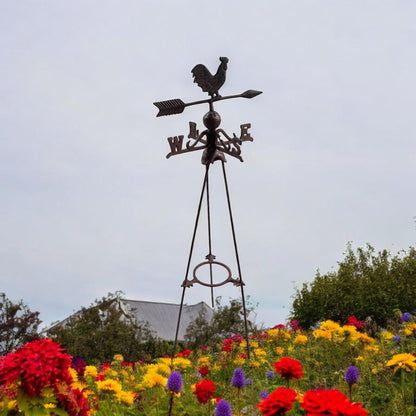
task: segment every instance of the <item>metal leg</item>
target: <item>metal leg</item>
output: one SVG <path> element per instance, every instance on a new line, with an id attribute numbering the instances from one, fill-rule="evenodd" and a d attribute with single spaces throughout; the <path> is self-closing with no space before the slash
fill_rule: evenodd
<path id="1" fill-rule="evenodd" d="M 248 332 L 247 314 L 246 309 L 244 290 L 244 283 L 242 277 L 241 269 L 236 238 L 233 218 L 232 214 L 231 203 L 230 199 L 227 179 L 226 174 L 224 161 L 222 161 L 222 166 L 224 181 L 226 192 L 229 214 L 231 227 L 232 231 L 234 247 L 238 271 L 239 278 L 241 282 L 240 286 L 241 290 L 242 302 L 244 317 L 245 332 L 247 348 L 247 358 L 250 359 L 250 352 Z"/>
<path id="2" fill-rule="evenodd" d="M 189 272 L 195 240 L 200 214 L 203 197 L 208 181 L 209 165 L 207 165 L 203 184 L 199 202 L 198 207 L 191 244 L 186 271 L 185 279 L 182 285 L 183 289 L 182 291 L 181 302 L 178 317 L 174 344 L 171 356 L 172 362 L 174 357 L 176 349 L 181 318 L 184 300 L 185 291 L 187 286 Z"/>

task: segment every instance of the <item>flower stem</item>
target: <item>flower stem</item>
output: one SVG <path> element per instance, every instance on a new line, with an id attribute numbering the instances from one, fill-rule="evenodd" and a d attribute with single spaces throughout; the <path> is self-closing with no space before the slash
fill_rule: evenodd
<path id="1" fill-rule="evenodd" d="M 172 414 L 173 408 L 174 398 L 174 394 L 172 391 L 170 399 L 170 404 L 169 409 L 168 416 L 171 416 Z"/>

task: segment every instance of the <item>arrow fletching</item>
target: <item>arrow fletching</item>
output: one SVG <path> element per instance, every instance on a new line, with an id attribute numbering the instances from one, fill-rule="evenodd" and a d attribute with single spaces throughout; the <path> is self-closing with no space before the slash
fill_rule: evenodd
<path id="1" fill-rule="evenodd" d="M 186 105 L 185 104 L 181 99 L 170 99 L 172 100 L 168 100 L 159 102 L 155 102 L 153 103 L 159 110 L 158 114 L 156 115 L 157 117 L 171 115 L 175 114 L 179 114 L 183 112 Z"/>

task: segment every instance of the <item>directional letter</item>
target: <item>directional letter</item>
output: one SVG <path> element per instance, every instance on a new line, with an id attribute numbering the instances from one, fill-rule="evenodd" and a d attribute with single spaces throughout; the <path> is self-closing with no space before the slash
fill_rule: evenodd
<path id="1" fill-rule="evenodd" d="M 171 154 L 179 152 L 182 150 L 183 138 L 185 137 L 182 135 L 178 135 L 180 136 L 168 137 L 168 141 L 171 149 Z"/>
<path id="2" fill-rule="evenodd" d="M 248 123 L 240 125 L 241 132 L 240 139 L 242 141 L 253 141 L 253 139 L 248 131 L 249 128 L 251 128 L 251 123 Z"/>
<path id="3" fill-rule="evenodd" d="M 196 126 L 197 126 L 195 122 L 189 122 L 190 131 L 188 135 L 188 138 L 191 138 L 195 140 L 198 138 L 199 132 L 196 128 Z"/>

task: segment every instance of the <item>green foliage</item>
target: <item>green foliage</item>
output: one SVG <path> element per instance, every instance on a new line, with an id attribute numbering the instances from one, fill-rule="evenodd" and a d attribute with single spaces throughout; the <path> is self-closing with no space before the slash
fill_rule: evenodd
<path id="1" fill-rule="evenodd" d="M 6 297 L 5 293 L 0 293 L 0 354 L 6 354 L 34 339 L 39 337 L 37 330 L 41 322 L 39 318 L 39 312 L 32 312 L 21 300 L 17 303 L 13 302 Z"/>
<path id="2" fill-rule="evenodd" d="M 338 263 L 338 270 L 321 275 L 318 271 L 313 283 L 304 283 L 301 289 L 297 289 L 293 299 L 291 318 L 298 320 L 302 327 L 309 328 L 321 320 L 328 319 L 344 323 L 349 316 L 355 315 L 360 321 L 370 317 L 372 321 L 384 327 L 390 323 L 393 310 L 416 312 L 416 250 L 411 248 L 406 252 L 392 256 L 386 249 L 376 254 L 373 247 L 368 245 L 364 248 L 358 248 L 356 254 L 348 244 L 344 260 Z"/>
<path id="3" fill-rule="evenodd" d="M 56 341 L 60 342 L 70 355 L 79 356 L 88 362 L 99 363 L 110 361 L 115 354 L 121 354 L 127 361 L 133 361 L 150 358 L 146 352 L 143 343 L 151 340 L 152 336 L 147 324 L 137 322 L 133 316 L 123 309 L 121 292 L 110 294 L 100 300 L 96 300 L 90 307 L 85 307 L 62 323 L 49 329 L 47 335 Z"/>
<path id="4" fill-rule="evenodd" d="M 194 349 L 203 346 L 210 346 L 214 348 L 220 343 L 221 339 L 228 338 L 236 334 L 245 335 L 245 326 L 243 305 L 241 299 L 231 299 L 227 305 L 221 305 L 221 297 L 216 297 L 216 308 L 211 321 L 207 318 L 205 311 L 201 311 L 198 316 L 187 326 L 185 337 L 185 343 L 187 348 Z M 249 334 L 256 330 L 254 320 L 247 319 L 255 312 L 255 306 L 251 304 L 248 297 L 246 304 L 247 325 Z"/>

